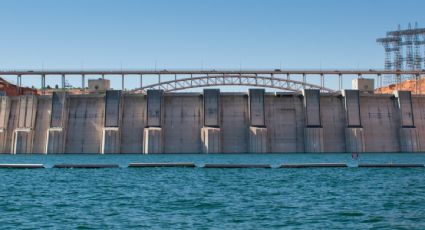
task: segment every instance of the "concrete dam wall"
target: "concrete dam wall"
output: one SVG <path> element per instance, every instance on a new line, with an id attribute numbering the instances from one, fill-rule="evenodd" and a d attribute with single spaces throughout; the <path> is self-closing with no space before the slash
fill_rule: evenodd
<path id="1" fill-rule="evenodd" d="M 252 89 L 247 93 L 223 93 L 216 89 L 205 89 L 203 93 L 165 93 L 160 90 L 150 90 L 145 94 L 128 94 L 111 90 L 103 94 L 69 95 L 64 92 L 56 92 L 51 96 L 38 96 L 0 97 L 0 152 L 5 153 L 147 153 L 268 153 L 305 152 L 425 152 L 425 96 L 413 96 L 407 91 L 399 91 L 394 94 L 379 95 L 365 94 L 355 90 L 345 90 L 340 94 L 322 94 L 317 90 L 309 89 L 299 93 L 266 93 L 261 89 Z"/>

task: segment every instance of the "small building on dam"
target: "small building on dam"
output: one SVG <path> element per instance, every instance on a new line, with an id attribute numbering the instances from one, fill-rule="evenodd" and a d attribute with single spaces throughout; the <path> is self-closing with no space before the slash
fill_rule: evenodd
<path id="1" fill-rule="evenodd" d="M 0 152 L 5 153 L 38 153 L 42 154 L 69 153 L 267 153 L 322 152 L 420 152 L 425 151 L 425 95 L 413 95 L 408 91 L 397 91 L 393 94 L 376 94 L 364 93 L 358 90 L 344 90 L 340 93 L 323 93 L 315 89 L 307 89 L 299 93 L 267 93 L 262 89 L 251 89 L 246 93 L 224 93 L 217 89 L 204 89 L 203 93 L 165 93 L 160 90 L 149 90 L 145 93 L 131 94 L 116 90 L 108 90 L 104 93 L 74 95 L 70 95 L 65 92 L 55 92 L 51 95 L 36 95 L 4 96 L 0 97 Z"/>

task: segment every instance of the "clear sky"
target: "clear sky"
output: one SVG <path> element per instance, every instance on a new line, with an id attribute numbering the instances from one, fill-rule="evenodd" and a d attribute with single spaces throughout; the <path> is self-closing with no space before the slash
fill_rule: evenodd
<path id="1" fill-rule="evenodd" d="M 356 68 L 383 68 L 384 58 L 383 48 L 375 42 L 376 38 L 384 36 L 386 31 L 395 29 L 399 23 L 405 28 L 409 22 L 418 22 L 420 27 L 425 27 L 425 1 L 393 0 L 371 1 L 309 0 L 286 1 L 214 0 L 207 1 L 193 0 L 166 1 L 106 0 L 0 0 L 0 69 L 82 69 L 104 68 L 111 69 L 129 68 L 148 69 L 162 69 L 185 68 L 206 69 L 235 68 L 306 68 L 310 69 L 327 68 L 349 69 Z M 129 87 L 135 82 L 128 80 Z M 34 83 L 26 80 L 27 85 Z"/>

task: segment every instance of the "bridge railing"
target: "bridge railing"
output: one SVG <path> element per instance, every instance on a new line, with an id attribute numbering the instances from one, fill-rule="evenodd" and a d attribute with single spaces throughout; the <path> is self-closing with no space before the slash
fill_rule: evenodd
<path id="1" fill-rule="evenodd" d="M 418 80 L 425 76 L 425 70 L 413 71 L 365 70 L 285 70 L 275 69 L 273 70 L 158 70 L 86 70 L 82 71 L 72 70 L 22 70 L 0 71 L 0 77 L 9 77 L 16 78 L 16 84 L 18 88 L 22 86 L 22 78 L 29 79 L 39 78 L 41 92 L 46 94 L 46 77 L 53 77 L 59 80 L 58 89 L 63 90 L 69 90 L 66 84 L 67 79 L 79 77 L 81 81 L 81 87 L 78 87 L 82 93 L 87 93 L 87 82 L 90 77 L 95 77 L 105 79 L 119 78 L 122 90 L 126 90 L 125 83 L 129 77 L 135 77 L 139 78 L 139 84 L 133 84 L 129 91 L 134 92 L 140 92 L 149 89 L 162 89 L 166 91 L 175 91 L 201 87 L 222 86 L 248 86 L 269 88 L 286 91 L 299 91 L 305 88 L 312 88 L 319 89 L 324 92 L 334 92 L 342 90 L 344 81 L 348 78 L 354 78 L 371 77 L 375 80 L 377 88 L 384 86 L 383 81 L 383 76 L 388 75 L 413 75 Z M 416 90 L 421 88 L 421 84 L 416 84 Z M 133 79 L 133 83 L 138 81 Z"/>

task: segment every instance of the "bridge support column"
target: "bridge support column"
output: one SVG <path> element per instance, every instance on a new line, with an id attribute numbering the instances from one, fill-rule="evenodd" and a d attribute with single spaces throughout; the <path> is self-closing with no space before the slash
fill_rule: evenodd
<path id="1" fill-rule="evenodd" d="M 203 95 L 204 117 L 204 126 L 201 131 L 201 139 L 203 143 L 203 153 L 221 153 L 221 140 L 220 117 L 220 89 L 204 89 Z"/>
<path id="2" fill-rule="evenodd" d="M 162 123 L 162 114 L 163 94 L 163 90 L 147 90 L 147 126 L 144 130 L 143 137 L 143 147 L 144 145 L 143 152 L 144 154 L 157 153 L 163 153 L 163 140 L 162 127 L 161 129 Z"/>
<path id="3" fill-rule="evenodd" d="M 249 137 L 249 149 L 250 153 L 267 153 L 267 128 L 265 122 L 265 118 L 264 99 L 265 89 L 249 89 L 249 116 L 250 120 Z"/>
<path id="4" fill-rule="evenodd" d="M 56 153 L 64 153 L 66 136 L 67 111 L 67 92 L 54 92 L 52 96 L 52 105 L 51 114 L 50 127 L 47 132 L 47 138 L 45 150 L 45 154 Z"/>
<path id="5" fill-rule="evenodd" d="M 320 90 L 312 89 L 304 89 L 303 91 L 305 114 L 305 118 L 306 126 L 304 130 L 304 146 L 305 152 L 324 152 L 323 139 L 323 130 L 321 122 L 320 97 Z"/>
<path id="6" fill-rule="evenodd" d="M 365 145 L 363 127 L 362 127 L 360 111 L 360 94 L 359 90 L 344 90 L 343 92 L 347 126 L 345 131 L 346 139 L 346 152 L 365 152 Z"/>
<path id="7" fill-rule="evenodd" d="M 0 153 L 5 153 L 6 151 L 6 145 L 7 129 L 9 120 L 10 108 L 10 98 L 5 96 L 1 96 L 0 99 Z"/>
<path id="8" fill-rule="evenodd" d="M 395 97 L 397 98 L 397 102 L 399 110 L 400 118 L 400 128 L 399 132 L 400 138 L 400 150 L 403 152 L 416 152 L 420 151 L 420 145 L 419 141 L 420 141 L 414 122 L 413 110 L 412 106 L 411 91 L 395 91 Z"/>
<path id="9" fill-rule="evenodd" d="M 120 143 L 121 135 L 120 130 L 121 112 L 121 91 L 117 90 L 107 90 L 105 96 L 105 116 L 103 132 L 102 133 L 101 154 L 110 153 L 120 153 Z"/>
<path id="10" fill-rule="evenodd" d="M 20 96 L 19 99 L 18 125 L 13 134 L 12 143 L 12 154 L 21 153 L 32 153 L 33 135 L 33 130 L 35 122 L 36 114 L 37 102 L 37 98 L 33 95 L 27 95 L 23 96 Z"/>

